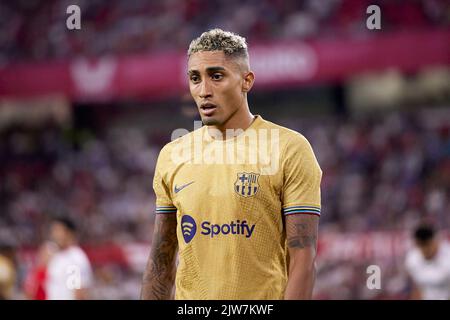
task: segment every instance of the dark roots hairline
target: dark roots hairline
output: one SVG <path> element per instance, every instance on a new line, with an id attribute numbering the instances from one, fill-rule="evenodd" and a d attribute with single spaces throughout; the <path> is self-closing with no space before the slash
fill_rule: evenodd
<path id="1" fill-rule="evenodd" d="M 250 71 L 249 57 L 247 52 L 234 52 L 230 54 L 228 54 L 223 50 L 219 49 L 217 50 L 198 50 L 189 54 L 188 55 L 187 59 L 189 60 L 190 57 L 194 54 L 202 52 L 223 52 L 225 56 L 225 58 L 230 60 L 236 63 L 242 71 L 246 72 Z"/>

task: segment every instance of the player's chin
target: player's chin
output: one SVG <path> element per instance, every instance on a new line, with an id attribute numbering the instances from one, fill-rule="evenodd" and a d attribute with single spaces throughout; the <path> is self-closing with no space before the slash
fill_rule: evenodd
<path id="1" fill-rule="evenodd" d="M 201 116 L 203 124 L 208 126 L 215 125 L 219 125 L 222 123 L 215 117 Z"/>

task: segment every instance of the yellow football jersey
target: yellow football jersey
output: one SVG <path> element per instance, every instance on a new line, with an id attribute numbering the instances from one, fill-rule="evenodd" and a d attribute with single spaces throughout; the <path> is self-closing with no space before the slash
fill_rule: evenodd
<path id="1" fill-rule="evenodd" d="M 179 256 L 176 277 L 176 299 L 282 299 L 287 281 L 287 249 L 283 215 L 292 214 L 311 214 L 320 215 L 320 185 L 322 173 L 309 142 L 303 135 L 265 120 L 260 116 L 256 116 L 250 127 L 237 136 L 223 140 L 212 139 L 206 125 L 168 144 L 161 150 L 156 167 L 153 185 L 156 196 L 156 214 L 177 214 L 177 233 L 179 248 Z"/>

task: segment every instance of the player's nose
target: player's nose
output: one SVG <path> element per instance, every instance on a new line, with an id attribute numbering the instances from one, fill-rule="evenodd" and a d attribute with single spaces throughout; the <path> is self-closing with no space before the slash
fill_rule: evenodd
<path id="1" fill-rule="evenodd" d="M 212 97 L 212 92 L 211 87 L 208 81 L 206 79 L 204 82 L 203 80 L 201 84 L 200 85 L 200 90 L 199 94 L 200 98 L 204 99 L 207 98 Z"/>

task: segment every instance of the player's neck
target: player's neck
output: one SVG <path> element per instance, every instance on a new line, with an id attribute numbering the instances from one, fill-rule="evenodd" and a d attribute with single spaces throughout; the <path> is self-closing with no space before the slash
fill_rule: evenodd
<path id="1" fill-rule="evenodd" d="M 208 129 L 216 129 L 214 130 L 209 130 L 210 135 L 215 139 L 223 140 L 237 136 L 241 132 L 246 130 L 254 121 L 255 117 L 250 111 L 247 103 L 243 108 L 239 108 L 227 121 L 227 122 L 222 125 L 218 126 L 209 126 Z M 233 130 L 233 136 L 227 135 L 227 130 Z M 220 133 L 222 134 L 218 134 L 218 130 Z"/>
<path id="2" fill-rule="evenodd" d="M 69 240 L 62 246 L 61 247 L 62 250 L 66 250 L 76 245 L 76 241 L 74 239 L 72 240 L 73 239 Z"/>

